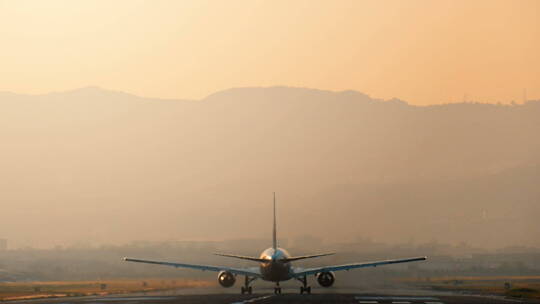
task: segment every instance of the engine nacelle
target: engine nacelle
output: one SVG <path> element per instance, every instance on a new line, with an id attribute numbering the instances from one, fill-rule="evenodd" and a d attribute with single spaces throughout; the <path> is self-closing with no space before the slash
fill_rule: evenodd
<path id="1" fill-rule="evenodd" d="M 322 273 L 318 273 L 316 277 L 318 282 L 320 286 L 325 287 L 330 287 L 334 284 L 335 278 L 335 276 L 333 272 L 320 272 Z"/>
<path id="2" fill-rule="evenodd" d="M 220 271 L 218 275 L 218 281 L 221 286 L 226 288 L 231 287 L 235 284 L 236 279 L 235 275 L 230 272 L 226 271 Z"/>

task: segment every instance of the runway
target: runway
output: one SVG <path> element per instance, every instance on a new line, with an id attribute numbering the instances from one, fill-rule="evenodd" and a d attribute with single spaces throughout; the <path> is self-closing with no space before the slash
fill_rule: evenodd
<path id="1" fill-rule="evenodd" d="M 326 293 L 324 294 L 313 294 L 309 295 L 291 294 L 276 295 L 270 294 L 238 295 L 233 294 L 179 295 L 140 295 L 96 296 L 73 298 L 46 299 L 27 301 L 16 301 L 11 303 L 54 304 L 207 304 L 211 303 L 222 304 L 294 304 L 299 303 L 334 304 L 387 304 L 487 304 L 491 303 L 496 304 L 540 303 L 540 301 L 531 301 L 516 299 L 505 299 L 501 297 L 478 296 L 464 295 L 443 295 L 425 296 L 382 294 L 336 294 Z"/>

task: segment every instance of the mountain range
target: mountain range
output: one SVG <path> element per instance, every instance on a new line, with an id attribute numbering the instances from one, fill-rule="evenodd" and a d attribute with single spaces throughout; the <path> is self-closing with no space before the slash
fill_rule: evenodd
<path id="1" fill-rule="evenodd" d="M 121 242 L 139 239 L 212 239 L 269 236 L 272 192 L 277 191 L 280 231 L 284 237 L 311 234 L 334 240 L 359 237 L 391 242 L 419 241 L 466 242 L 478 246 L 491 247 L 517 245 L 540 246 L 540 132 L 540 100 L 512 105 L 465 103 L 425 106 L 415 106 L 399 99 L 381 100 L 356 91 L 338 92 L 292 87 L 236 88 L 218 92 L 200 100 L 174 100 L 145 98 L 94 86 L 71 91 L 37 95 L 22 95 L 0 91 L 0 199 L 2 206 L 0 217 L 0 235 L 20 245 L 46 246 L 83 240 L 89 242 Z"/>

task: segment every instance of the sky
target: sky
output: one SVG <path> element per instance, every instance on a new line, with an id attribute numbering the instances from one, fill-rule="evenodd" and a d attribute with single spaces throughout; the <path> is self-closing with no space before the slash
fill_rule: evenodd
<path id="1" fill-rule="evenodd" d="M 335 90 L 357 90 L 378 98 L 400 98 L 414 104 L 436 104 L 468 100 L 505 103 L 540 98 L 540 1 L 535 0 L 375 1 L 232 1 L 98 0 L 93 1 L 51 0 L 0 0 L 0 90 L 28 94 L 40 94 L 93 85 L 149 97 L 199 99 L 217 91 L 234 87 L 273 86 L 278 85 Z"/>

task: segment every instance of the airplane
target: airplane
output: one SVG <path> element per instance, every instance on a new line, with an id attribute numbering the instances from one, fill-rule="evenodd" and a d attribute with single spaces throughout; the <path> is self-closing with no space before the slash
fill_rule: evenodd
<path id="1" fill-rule="evenodd" d="M 332 255 L 335 253 L 324 253 L 300 256 L 291 256 L 285 249 L 278 247 L 276 227 L 276 211 L 275 194 L 274 192 L 273 209 L 273 228 L 272 233 L 273 243 L 271 247 L 263 251 L 259 257 L 253 257 L 233 254 L 215 253 L 215 255 L 251 261 L 259 263 L 259 267 L 243 268 L 239 268 L 205 265 L 190 264 L 162 261 L 149 260 L 125 257 L 124 256 L 123 261 L 142 263 L 162 265 L 178 268 L 188 268 L 206 271 L 211 271 L 218 272 L 218 281 L 221 286 L 227 288 L 231 287 L 235 284 L 237 276 L 244 276 L 244 284 L 241 288 L 241 294 L 252 294 L 252 288 L 251 284 L 254 280 L 260 279 L 277 283 L 274 289 L 274 294 L 281 294 L 280 282 L 295 279 L 301 282 L 300 294 L 311 294 L 311 287 L 308 285 L 307 276 L 314 274 L 319 285 L 326 288 L 331 287 L 335 281 L 335 276 L 334 272 L 338 271 L 369 267 L 375 267 L 385 265 L 427 260 L 427 257 L 415 257 L 411 258 L 386 260 L 317 267 L 304 269 L 296 267 L 292 267 L 291 262 L 307 259 Z"/>

